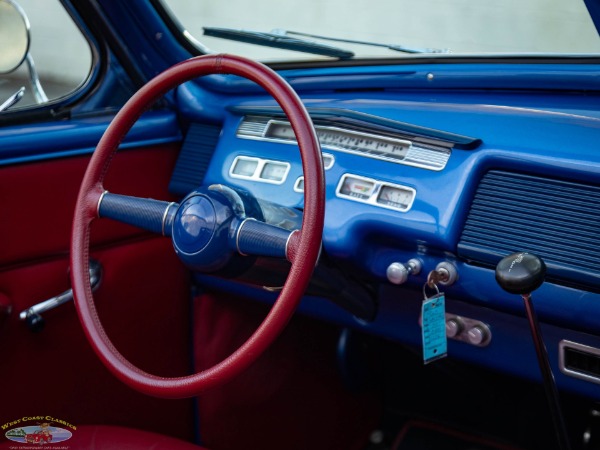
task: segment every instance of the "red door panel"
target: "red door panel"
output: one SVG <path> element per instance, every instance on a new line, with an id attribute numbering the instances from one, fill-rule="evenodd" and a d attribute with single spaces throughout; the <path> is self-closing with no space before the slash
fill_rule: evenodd
<path id="1" fill-rule="evenodd" d="M 1 424 L 23 417 L 51 415 L 76 425 L 91 424 L 116 424 L 145 429 L 189 439 L 193 437 L 193 404 L 191 400 L 160 400 L 142 395 L 124 385 L 104 368 L 85 339 L 72 302 L 43 314 L 46 324 L 41 332 L 33 334 L 18 317 L 20 312 L 69 288 L 68 265 L 68 250 L 73 209 L 78 187 L 89 158 L 76 157 L 4 167 L 0 171 L 0 203 L 6 213 L 0 221 L 1 248 L 0 253 L 0 299 L 10 303 L 13 312 L 0 325 L 2 389 L 0 415 Z M 103 266 L 102 282 L 95 295 L 101 320 L 117 348 L 129 359 L 144 370 L 161 375 L 177 376 L 190 373 L 190 287 L 188 273 L 175 256 L 170 240 L 145 233 L 131 227 L 100 219 L 92 227 L 92 254 Z M 168 200 L 167 186 L 177 153 L 177 145 L 166 145 L 151 148 L 123 151 L 116 156 L 105 187 L 114 192 Z"/>
<path id="2" fill-rule="evenodd" d="M 84 156 L 4 167 L 0 171 L 0 204 L 5 212 L 4 217 L 0 222 L 0 236 L 3 236 L 0 254 L 0 268 L 23 262 L 64 255 L 68 252 L 74 204 L 89 157 Z M 141 150 L 129 150 L 118 153 L 109 171 L 105 187 L 112 192 L 168 200 L 167 185 L 177 154 L 177 148 L 173 144 Z M 97 245 L 141 234 L 140 230 L 110 221 L 99 221 L 93 228 L 93 242 Z"/>

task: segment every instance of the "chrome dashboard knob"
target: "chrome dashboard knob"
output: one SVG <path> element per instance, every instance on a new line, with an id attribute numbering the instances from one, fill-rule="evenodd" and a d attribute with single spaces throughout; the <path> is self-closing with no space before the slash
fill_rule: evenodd
<path id="1" fill-rule="evenodd" d="M 394 262 L 389 265 L 386 271 L 387 280 L 394 284 L 400 285 L 406 282 L 410 274 L 416 275 L 420 272 L 422 268 L 422 264 L 420 260 L 415 258 L 412 258 L 405 264 Z"/>
<path id="2" fill-rule="evenodd" d="M 470 344 L 477 346 L 482 346 L 486 344 L 490 337 L 490 333 L 488 328 L 483 324 L 479 325 L 475 325 L 467 331 L 467 339 Z"/>
<path id="3" fill-rule="evenodd" d="M 454 338 L 458 336 L 464 329 L 464 324 L 462 320 L 458 317 L 454 317 L 446 320 L 446 335 L 450 338 Z"/>

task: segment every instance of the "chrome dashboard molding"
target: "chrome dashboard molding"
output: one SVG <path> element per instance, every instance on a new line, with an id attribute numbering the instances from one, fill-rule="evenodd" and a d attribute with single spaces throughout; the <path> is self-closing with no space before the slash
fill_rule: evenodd
<path id="1" fill-rule="evenodd" d="M 416 196 L 416 190 L 410 187 L 382 181 L 375 179 L 361 176 L 350 173 L 345 173 L 339 180 L 335 193 L 337 197 L 377 207 L 405 213 L 411 209 Z M 390 187 L 406 191 L 411 194 L 410 202 L 403 208 L 385 204 L 377 201 L 381 191 L 385 187 Z M 372 191 L 366 199 L 356 197 L 342 193 L 342 189 L 345 183 L 348 178 L 358 179 L 373 184 Z"/>
<path id="2" fill-rule="evenodd" d="M 582 353 L 583 353 L 600 358 L 600 349 L 564 339 L 559 342 L 559 368 L 562 373 L 569 376 L 582 380 L 597 384 L 600 384 L 600 376 L 596 376 L 586 373 L 574 370 L 568 367 L 565 355 L 566 349 L 573 349 Z"/>
<path id="3" fill-rule="evenodd" d="M 304 187 L 303 189 L 304 183 L 304 176 L 301 176 L 296 179 L 293 189 L 295 192 L 302 193 L 304 192 Z"/>
<path id="4" fill-rule="evenodd" d="M 368 140 L 372 139 L 395 143 L 399 145 L 408 147 L 406 155 L 401 159 L 389 157 L 381 154 L 376 154 L 350 146 L 344 147 L 320 141 L 322 147 L 330 150 L 343 152 L 373 159 L 435 171 L 440 171 L 444 169 L 451 155 L 451 149 L 446 147 L 433 148 L 434 146 L 429 147 L 421 143 L 416 143 L 410 139 L 395 137 L 336 126 L 323 125 L 315 124 L 316 133 L 331 131 L 353 136 Z M 297 145 L 297 141 L 293 139 L 286 139 L 269 136 L 269 132 L 274 125 L 290 126 L 289 121 L 257 116 L 245 116 L 238 127 L 236 134 L 238 138 L 258 140 L 279 143 Z"/>
<path id="5" fill-rule="evenodd" d="M 240 179 L 265 183 L 279 185 L 284 184 L 290 171 L 291 165 L 289 162 L 241 155 L 236 156 L 231 165 L 228 173 L 230 177 Z M 262 175 L 264 169 L 267 164 L 276 164 L 285 167 L 281 180 L 275 180 L 267 178 Z M 252 175 L 246 175 L 235 173 L 234 171 L 239 161 L 247 161 L 256 162 L 257 165 Z"/>
<path id="6" fill-rule="evenodd" d="M 335 156 L 329 153 L 322 152 L 322 157 L 324 168 L 324 170 L 328 170 L 332 168 L 333 167 L 335 163 Z"/>
<path id="7" fill-rule="evenodd" d="M 478 148 L 482 142 L 481 138 L 472 137 L 408 123 L 358 111 L 343 108 L 309 107 L 307 109 L 314 123 L 318 125 L 323 124 L 364 131 L 372 133 L 381 133 L 388 136 L 402 136 L 420 144 L 429 145 L 445 148 L 455 148 L 465 150 L 473 150 Z M 252 117 L 265 122 L 272 119 L 285 120 L 285 116 L 280 108 L 276 106 L 234 106 L 227 109 L 233 113 L 243 117 Z"/>

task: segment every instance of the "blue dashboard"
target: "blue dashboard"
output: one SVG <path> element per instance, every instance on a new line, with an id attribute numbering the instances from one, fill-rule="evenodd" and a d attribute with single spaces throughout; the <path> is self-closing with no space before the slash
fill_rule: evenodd
<path id="1" fill-rule="evenodd" d="M 279 71 L 299 94 L 310 113 L 321 139 L 326 171 L 326 211 L 323 238 L 323 259 L 344 274 L 345 295 L 373 302 L 367 310 L 344 307 L 316 291 L 306 296 L 299 311 L 328 321 L 403 343 L 421 351 L 420 311 L 427 274 L 443 262 L 456 268 L 457 281 L 440 288 L 446 293 L 449 321 L 457 319 L 463 328 L 449 342 L 448 357 L 525 378 L 539 380 L 539 372 L 521 298 L 504 292 L 495 281 L 494 267 L 503 256 L 516 251 L 529 251 L 543 257 L 548 266 L 548 279 L 533 295 L 558 387 L 600 401 L 600 241 L 600 156 L 600 105 L 597 82 L 598 65 L 589 64 L 425 64 L 291 69 Z M 285 211 L 302 211 L 303 204 L 301 159 L 291 131 L 277 104 L 254 84 L 236 77 L 213 75 L 180 86 L 170 98 L 171 108 L 144 114 L 121 147 L 134 148 L 182 140 L 182 148 L 169 189 L 181 198 L 199 185 L 224 184 L 280 206 Z M 3 127 L 0 165 L 91 153 L 110 116 L 74 116 L 70 121 Z M 276 300 L 276 292 L 209 275 L 197 275 L 201 283 L 269 302 Z M 404 264 L 417 258 L 422 269 L 400 286 L 389 281 L 388 270 L 393 263 Z M 582 362 L 597 368 L 569 370 L 573 349 L 593 356 Z M 484 329 L 484 340 L 472 342 L 465 337 L 471 328 Z"/>
<path id="2" fill-rule="evenodd" d="M 559 387 L 600 400 L 597 379 L 570 373 L 564 346 L 600 348 L 600 267 L 600 240 L 597 230 L 600 203 L 598 143 L 600 112 L 597 94 L 560 91 L 552 74 L 538 79 L 538 90 L 530 90 L 534 75 L 510 81 L 505 91 L 486 91 L 475 74 L 469 80 L 478 87 L 470 90 L 453 70 L 444 71 L 439 84 L 444 87 L 455 84 L 454 89 L 433 90 L 405 89 L 403 83 L 420 73 L 427 84 L 428 66 L 422 70 L 400 75 L 398 69 L 378 68 L 378 77 L 359 73 L 331 78 L 331 71 L 288 73 L 287 79 L 299 92 L 318 130 L 326 169 L 326 213 L 322 247 L 326 257 L 373 291 L 377 312 L 373 320 L 364 320 L 317 296 L 308 296 L 300 307 L 303 312 L 418 347 L 421 343 L 420 308 L 427 274 L 444 261 L 456 269 L 458 280 L 442 289 L 446 293 L 448 318 L 458 318 L 461 325 L 484 327 L 485 340 L 450 339 L 448 356 L 535 380 L 540 379 L 521 297 L 504 292 L 495 282 L 494 267 L 503 256 L 516 251 L 530 251 L 546 259 L 549 278 L 533 296 Z M 172 180 L 172 189 L 182 195 L 196 183 L 228 185 L 282 206 L 302 210 L 302 163 L 289 125 L 274 101 L 248 82 L 232 77 L 214 77 L 182 86 L 177 93 L 178 106 L 189 126 L 181 157 L 186 158 Z M 387 270 L 392 263 L 405 263 L 412 258 L 418 259 L 423 268 L 399 287 L 388 280 Z M 203 275 L 202 282 L 230 290 L 243 289 L 238 284 Z M 250 291 L 259 299 L 273 301 L 276 295 L 259 288 Z M 585 79 L 581 67 L 568 76 Z M 193 176 L 184 170 L 195 165 L 199 168 Z"/>

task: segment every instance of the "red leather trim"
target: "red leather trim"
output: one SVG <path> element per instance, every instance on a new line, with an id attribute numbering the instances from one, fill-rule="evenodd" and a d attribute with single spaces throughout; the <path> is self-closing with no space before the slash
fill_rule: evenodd
<path id="1" fill-rule="evenodd" d="M 18 313 L 38 302 L 69 288 L 68 257 L 0 271 L 0 293 L 11 300 L 13 312 L 0 326 L 0 340 L 3 344 L 0 365 L 3 387 L 0 399 L 0 425 L 19 418 L 47 414 L 77 426 L 87 424 L 118 424 L 189 439 L 194 435 L 192 400 L 166 400 L 146 396 L 131 389 L 118 380 L 101 364 L 85 338 L 72 303 L 68 303 L 43 314 L 47 324 L 40 333 L 32 333 L 18 317 Z M 99 316 L 117 348 L 137 365 L 155 373 L 167 376 L 178 376 L 191 373 L 190 296 L 189 272 L 180 263 L 168 240 L 158 237 L 118 245 L 93 251 L 91 256 L 103 265 L 102 281 L 95 295 Z M 0 435 L 0 441 L 4 440 L 5 429 Z"/>
<path id="2" fill-rule="evenodd" d="M 65 258 L 68 254 L 73 214 L 77 193 L 90 157 L 80 156 L 4 167 L 0 169 L 0 204 L 8 220 L 0 220 L 0 236 L 4 237 L 0 254 L 0 268 L 26 264 L 55 257 Z M 171 144 L 147 148 L 127 150 L 119 153 L 111 167 L 111 171 L 106 181 L 107 188 L 124 194 L 165 199 L 170 176 L 178 154 L 179 144 Z M 142 234 L 141 230 L 113 221 L 99 221 L 93 228 L 92 245 L 96 246 Z"/>
<path id="3" fill-rule="evenodd" d="M 117 115 L 103 136 L 90 162 L 82 183 L 75 209 L 71 246 L 71 277 L 79 317 L 88 339 L 101 360 L 117 377 L 133 388 L 150 395 L 166 397 L 189 397 L 229 381 L 246 368 L 274 341 L 290 319 L 310 279 L 319 252 L 322 235 L 325 203 L 323 170 L 319 144 L 310 118 L 299 97 L 280 76 L 266 66 L 241 57 L 226 55 L 209 55 L 184 61 L 159 74 L 132 97 Z M 149 374 L 132 365 L 116 350 L 106 335 L 97 315 L 88 278 L 89 228 L 95 217 L 96 200 L 102 191 L 104 178 L 119 143 L 143 112 L 160 97 L 181 83 L 215 72 L 238 75 L 253 80 L 273 96 L 287 115 L 295 132 L 301 152 L 305 181 L 305 192 L 303 230 L 297 252 L 301 257 L 294 258 L 288 278 L 278 300 L 267 317 L 256 331 L 237 351 L 215 366 L 192 376 L 177 378 L 164 378 Z"/>

